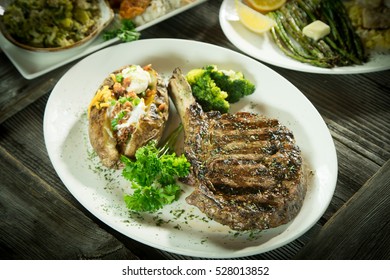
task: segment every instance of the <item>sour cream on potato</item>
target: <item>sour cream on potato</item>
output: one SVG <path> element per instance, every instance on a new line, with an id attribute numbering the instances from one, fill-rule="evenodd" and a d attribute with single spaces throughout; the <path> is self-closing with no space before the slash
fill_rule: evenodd
<path id="1" fill-rule="evenodd" d="M 122 70 L 123 79 L 130 78 L 130 85 L 125 89 L 129 92 L 134 92 L 137 94 L 144 92 L 148 87 L 151 82 L 151 78 L 149 72 L 146 71 L 138 65 L 133 65 L 131 66 L 126 68 Z"/>

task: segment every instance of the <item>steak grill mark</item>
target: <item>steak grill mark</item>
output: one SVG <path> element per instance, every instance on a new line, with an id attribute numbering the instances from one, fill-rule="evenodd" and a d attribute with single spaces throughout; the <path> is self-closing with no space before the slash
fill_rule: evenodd
<path id="1" fill-rule="evenodd" d="M 168 89 L 183 123 L 185 134 L 185 153 L 192 166 L 192 174 L 195 181 L 193 193 L 186 199 L 188 203 L 198 207 L 204 213 L 214 220 L 237 230 L 258 229 L 265 229 L 285 224 L 295 217 L 301 208 L 306 191 L 306 186 L 302 170 L 303 166 L 300 149 L 295 143 L 293 133 L 276 119 L 272 119 L 246 112 L 241 112 L 234 114 L 221 114 L 217 112 L 204 113 L 201 107 L 194 100 L 189 86 L 178 68 L 171 78 Z"/>

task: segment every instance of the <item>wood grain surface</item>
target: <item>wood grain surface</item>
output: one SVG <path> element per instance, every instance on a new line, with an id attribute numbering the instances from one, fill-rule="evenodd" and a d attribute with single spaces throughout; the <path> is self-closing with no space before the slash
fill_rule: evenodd
<path id="1" fill-rule="evenodd" d="M 295 257 L 298 259 L 366 259 L 372 260 L 383 259 L 389 259 L 390 253 L 390 210 L 389 206 L 390 196 L 390 161 L 388 161 L 375 175 L 371 177 L 363 187 L 333 215 L 320 231 Z"/>

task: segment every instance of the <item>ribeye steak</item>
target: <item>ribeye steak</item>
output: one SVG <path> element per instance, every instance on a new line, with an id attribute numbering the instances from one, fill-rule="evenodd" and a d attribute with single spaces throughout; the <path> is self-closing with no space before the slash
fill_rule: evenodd
<path id="1" fill-rule="evenodd" d="M 300 150 L 295 142 L 293 133 L 276 119 L 267 118 L 258 114 L 246 112 L 240 112 L 233 114 L 221 114 L 217 112 L 204 112 L 192 95 L 191 89 L 180 69 L 176 68 L 169 82 L 168 90 L 183 123 L 185 135 L 184 152 L 192 167 L 192 174 L 194 190 L 186 199 L 187 203 L 197 207 L 210 218 L 233 229 L 238 230 L 264 229 L 276 227 L 291 221 L 298 213 L 301 208 L 306 192 L 306 183 L 304 179 L 302 158 Z"/>

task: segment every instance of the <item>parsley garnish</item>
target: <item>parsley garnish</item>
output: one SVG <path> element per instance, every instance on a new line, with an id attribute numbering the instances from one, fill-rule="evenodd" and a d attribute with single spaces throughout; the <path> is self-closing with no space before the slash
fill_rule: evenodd
<path id="1" fill-rule="evenodd" d="M 129 42 L 137 40 L 140 38 L 140 32 L 136 31 L 136 26 L 134 22 L 128 19 L 122 19 L 120 28 L 119 28 L 112 30 L 108 30 L 103 33 L 103 39 L 106 41 L 114 38 L 118 38 L 123 42 Z"/>
<path id="2" fill-rule="evenodd" d="M 180 192 L 180 187 L 176 182 L 177 178 L 188 176 L 190 169 L 190 164 L 184 155 L 177 156 L 174 152 L 172 148 L 182 128 L 181 124 L 169 137 L 165 145 L 161 148 L 157 148 L 157 143 L 154 139 L 136 151 L 135 160 L 131 160 L 125 156 L 121 156 L 121 160 L 125 165 L 122 173 L 123 177 L 131 182 L 131 187 L 134 191 L 132 195 L 125 195 L 124 200 L 128 209 L 139 212 L 154 212 L 160 209 L 165 205 L 170 204 L 179 198 Z"/>

